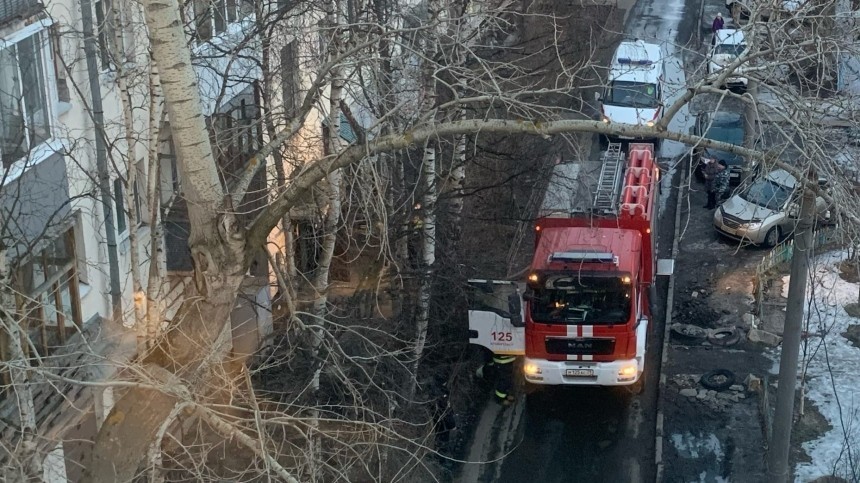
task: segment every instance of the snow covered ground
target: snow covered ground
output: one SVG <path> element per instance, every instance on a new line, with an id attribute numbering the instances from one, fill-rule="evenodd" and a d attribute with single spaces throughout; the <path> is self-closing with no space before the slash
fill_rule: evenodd
<path id="1" fill-rule="evenodd" d="M 841 334 L 847 330 L 849 325 L 860 324 L 860 319 L 851 317 L 843 310 L 846 304 L 857 302 L 859 284 L 847 282 L 839 277 L 838 263 L 847 257 L 846 252 L 838 251 L 816 257 L 810 272 L 810 282 L 807 289 L 807 314 L 810 312 L 808 334 L 826 334 L 823 338 L 816 335 L 807 338 L 805 348 L 801 346 L 801 357 L 806 361 L 808 382 L 805 389 L 807 398 L 812 401 L 832 427 L 818 439 L 804 443 L 803 448 L 813 461 L 806 463 L 799 463 L 796 468 L 796 481 L 806 483 L 822 476 L 834 474 L 855 482 L 851 467 L 860 473 L 860 365 L 860 348 L 855 347 Z M 787 295 L 788 279 L 784 277 L 783 296 Z M 804 361 L 799 369 L 803 371 Z"/>

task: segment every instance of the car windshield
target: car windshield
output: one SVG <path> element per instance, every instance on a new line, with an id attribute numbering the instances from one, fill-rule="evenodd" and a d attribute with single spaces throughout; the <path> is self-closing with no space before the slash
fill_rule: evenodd
<path id="1" fill-rule="evenodd" d="M 534 322 L 573 325 L 579 324 L 600 325 L 608 325 L 628 322 L 631 306 L 631 288 L 629 276 L 617 275 L 608 276 L 572 274 L 555 274 L 547 277 L 538 288 L 533 288 L 529 304 L 531 317 Z"/>
<path id="2" fill-rule="evenodd" d="M 745 200 L 756 205 L 764 207 L 771 210 L 777 210 L 781 208 L 789 198 L 791 194 L 791 189 L 766 179 L 760 179 L 741 192 L 741 197 Z"/>
<path id="3" fill-rule="evenodd" d="M 717 141 L 724 142 L 736 145 L 743 145 L 744 133 L 743 128 L 740 124 L 736 124 L 728 122 L 722 122 L 714 121 L 708 129 L 705 137 Z"/>
<path id="4" fill-rule="evenodd" d="M 716 46 L 714 53 L 716 55 L 729 55 L 735 57 L 739 57 L 746 48 L 746 44 L 720 44 Z"/>
<path id="5" fill-rule="evenodd" d="M 613 81 L 610 86 L 606 103 L 614 106 L 640 108 L 654 108 L 658 107 L 657 88 L 656 84 L 624 81 Z"/>

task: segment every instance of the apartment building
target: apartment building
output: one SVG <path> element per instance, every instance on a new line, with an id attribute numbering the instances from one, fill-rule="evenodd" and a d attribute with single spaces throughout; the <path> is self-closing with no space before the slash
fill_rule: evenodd
<path id="1" fill-rule="evenodd" d="M 149 264 L 165 253 L 162 294 L 169 318 L 176 312 L 190 267 L 187 248 L 187 223 L 167 119 L 162 122 L 158 142 L 160 212 L 166 235 L 162 242 L 150 247 L 152 224 L 148 185 L 150 136 L 148 62 L 145 32 L 135 3 L 118 0 L 3 0 L 0 4 L 0 160 L 3 168 L 0 180 L 0 236 L 12 274 L 11 289 L 19 324 L 28 337 L 23 344 L 24 356 L 33 368 L 27 388 L 11 387 L 7 362 L 14 357 L 7 330 L 0 331 L 0 376 L 3 384 L 0 396 L 0 479 L 14 480 L 23 463 L 19 460 L 22 422 L 18 404 L 31 398 L 36 412 L 36 439 L 45 481 L 76 481 L 82 471 L 81 464 L 104 417 L 110 410 L 114 396 L 112 388 L 68 382 L 107 380 L 135 354 L 134 303 L 135 273 L 145 289 Z M 192 2 L 190 12 L 201 92 L 219 164 L 228 179 L 262 143 L 259 119 L 259 43 L 246 35 L 253 20 L 253 3 L 223 2 Z M 251 352 L 270 329 L 268 270 L 263 257 L 234 313 L 234 329 L 243 351 Z M 240 208 L 249 218 L 267 201 L 266 173 L 262 171 Z M 243 44 L 242 55 L 230 58 L 231 44 Z M 95 53 L 88 62 L 87 49 Z"/>

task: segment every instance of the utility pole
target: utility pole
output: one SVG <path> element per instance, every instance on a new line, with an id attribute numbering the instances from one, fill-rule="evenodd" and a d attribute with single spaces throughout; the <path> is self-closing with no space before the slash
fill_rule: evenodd
<path id="1" fill-rule="evenodd" d="M 809 255 L 813 248 L 813 233 L 816 196 L 814 190 L 804 187 L 802 196 L 799 219 L 795 230 L 788 296 L 781 354 L 776 405 L 772 433 L 767 458 L 768 481 L 776 483 L 786 483 L 790 474 L 788 465 L 798 365 L 809 261 Z"/>

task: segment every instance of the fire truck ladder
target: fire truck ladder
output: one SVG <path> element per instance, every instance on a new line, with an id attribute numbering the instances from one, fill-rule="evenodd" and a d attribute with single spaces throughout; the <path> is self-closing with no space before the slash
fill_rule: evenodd
<path id="1" fill-rule="evenodd" d="M 603 154 L 602 165 L 596 190 L 593 199 L 593 210 L 600 214 L 617 214 L 621 177 L 623 169 L 622 164 L 624 155 L 621 149 L 621 143 L 610 143 L 606 152 Z"/>

